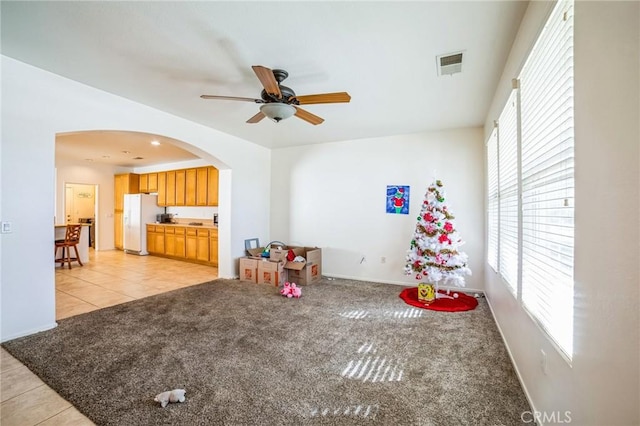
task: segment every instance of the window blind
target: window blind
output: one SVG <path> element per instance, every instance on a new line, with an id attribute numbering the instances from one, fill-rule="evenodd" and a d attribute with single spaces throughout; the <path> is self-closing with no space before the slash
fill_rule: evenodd
<path id="1" fill-rule="evenodd" d="M 487 263 L 497 272 L 498 270 L 498 237 L 499 215 L 498 180 L 498 159 L 497 128 L 494 128 L 487 142 L 487 173 L 488 177 L 487 196 Z"/>
<path id="2" fill-rule="evenodd" d="M 499 161 L 498 165 L 499 199 L 499 235 L 498 239 L 499 251 L 499 269 L 500 273 L 512 292 L 516 295 L 518 278 L 518 190 L 518 164 L 517 149 L 518 145 L 517 134 L 517 91 L 513 90 L 498 120 L 498 155 Z"/>
<path id="3" fill-rule="evenodd" d="M 574 242 L 574 144 L 573 113 L 573 1 L 558 2 L 524 66 L 520 76 L 522 215 L 522 301 L 524 306 L 570 359 L 573 349 L 573 264 Z"/>

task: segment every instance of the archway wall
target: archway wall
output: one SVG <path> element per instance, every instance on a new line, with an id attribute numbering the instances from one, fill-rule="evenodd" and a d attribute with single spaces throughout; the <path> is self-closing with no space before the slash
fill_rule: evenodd
<path id="1" fill-rule="evenodd" d="M 54 270 L 52 264 L 54 232 L 53 227 L 55 204 L 53 183 L 55 178 L 54 155 L 56 133 L 62 132 L 111 129 L 159 134 L 189 143 L 183 147 L 206 157 L 220 169 L 220 213 L 229 216 L 228 222 L 220 227 L 220 277 L 231 277 L 236 275 L 236 259 L 244 254 L 244 239 L 257 237 L 268 241 L 270 201 L 270 150 L 244 140 L 47 72 L 2 55 L 2 138 L 0 154 L 0 220 L 12 223 L 12 233 L 0 234 L 1 323 L 0 340 L 6 340 L 55 326 Z"/>

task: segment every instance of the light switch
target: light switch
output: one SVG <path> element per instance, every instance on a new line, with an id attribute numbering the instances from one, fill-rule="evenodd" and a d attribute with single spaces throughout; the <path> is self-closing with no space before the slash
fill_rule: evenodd
<path id="1" fill-rule="evenodd" d="M 12 231 L 12 226 L 11 222 L 1 222 L 1 232 L 4 233 L 11 233 Z"/>

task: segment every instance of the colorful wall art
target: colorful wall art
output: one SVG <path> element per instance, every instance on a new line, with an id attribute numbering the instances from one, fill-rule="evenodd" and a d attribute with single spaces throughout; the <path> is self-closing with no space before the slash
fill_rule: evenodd
<path id="1" fill-rule="evenodd" d="M 403 185 L 387 185 L 386 202 L 386 212 L 393 214 L 409 214 L 409 203 L 410 187 Z"/>

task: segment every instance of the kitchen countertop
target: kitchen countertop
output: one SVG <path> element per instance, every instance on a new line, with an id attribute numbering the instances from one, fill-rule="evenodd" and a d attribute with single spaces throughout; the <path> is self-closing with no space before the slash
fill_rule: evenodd
<path id="1" fill-rule="evenodd" d="M 203 225 L 189 225 L 189 223 L 162 223 L 154 222 L 152 223 L 146 223 L 149 225 L 159 225 L 173 227 L 199 228 L 208 229 L 218 229 L 218 226 L 204 222 L 203 221 Z M 198 221 L 193 221 L 196 222 Z"/>

